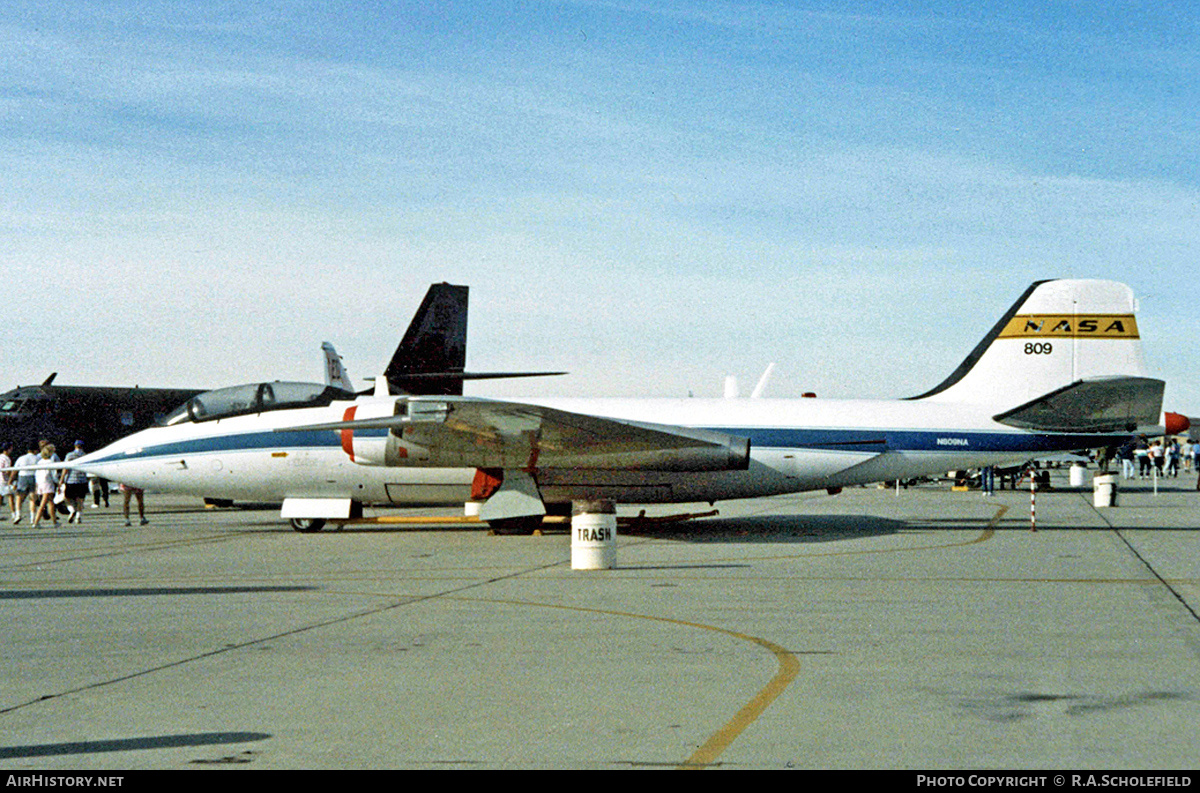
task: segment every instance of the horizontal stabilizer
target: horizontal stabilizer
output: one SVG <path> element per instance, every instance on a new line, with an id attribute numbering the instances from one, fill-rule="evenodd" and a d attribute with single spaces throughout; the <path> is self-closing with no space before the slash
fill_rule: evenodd
<path id="1" fill-rule="evenodd" d="M 455 382 L 470 380 L 497 379 L 507 379 L 550 376 L 557 376 L 569 374 L 565 371 L 498 372 L 459 372 L 431 372 L 409 373 L 391 378 L 391 382 L 402 387 L 408 383 L 417 383 L 438 381 Z"/>
<path id="2" fill-rule="evenodd" d="M 1165 384 L 1162 380 L 1140 377 L 1109 377 L 1076 382 L 995 416 L 997 422 L 1018 428 L 1054 432 L 1136 432 L 1139 426 L 1155 426 L 1159 420 Z"/>

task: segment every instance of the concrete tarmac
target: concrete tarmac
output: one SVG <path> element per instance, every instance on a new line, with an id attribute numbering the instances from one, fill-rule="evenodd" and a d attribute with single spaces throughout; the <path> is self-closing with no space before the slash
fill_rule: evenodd
<path id="1" fill-rule="evenodd" d="M 87 510 L 83 524 L 38 528 L 0 522 L 0 769 L 380 768 L 661 768 L 1190 769 L 1196 766 L 1200 713 L 1200 504 L 1194 473 L 1177 480 L 1124 482 L 1118 508 L 1094 509 L 1091 490 L 1071 490 L 1063 472 L 1037 498 L 1037 533 L 1031 533 L 1029 492 L 953 492 L 944 484 L 719 503 L 720 516 L 680 524 L 621 529 L 617 570 L 572 572 L 565 528 L 537 537 L 491 536 L 479 528 L 387 524 L 297 535 L 270 509 L 205 510 L 191 500 L 148 494 L 149 525 L 125 527 L 116 507 Z M 708 505 L 648 508 L 649 514 L 706 510 Z M 452 514 L 454 510 L 387 511 L 386 515 Z"/>

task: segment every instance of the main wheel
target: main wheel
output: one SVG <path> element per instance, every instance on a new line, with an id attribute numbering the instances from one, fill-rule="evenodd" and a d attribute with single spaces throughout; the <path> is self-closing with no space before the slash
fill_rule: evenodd
<path id="1" fill-rule="evenodd" d="M 541 527 L 543 519 L 542 515 L 534 515 L 488 521 L 489 526 L 497 535 L 529 535 Z"/>
<path id="2" fill-rule="evenodd" d="M 326 522 L 324 519 L 315 518 L 309 519 L 295 518 L 290 520 L 290 524 L 295 531 L 303 533 L 311 533 L 321 531 Z"/>

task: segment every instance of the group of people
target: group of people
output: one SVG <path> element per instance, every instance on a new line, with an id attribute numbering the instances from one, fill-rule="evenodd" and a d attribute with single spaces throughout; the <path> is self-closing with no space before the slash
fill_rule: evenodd
<path id="1" fill-rule="evenodd" d="M 82 523 L 83 506 L 90 489 L 94 500 L 93 507 L 99 507 L 102 499 L 105 507 L 109 505 L 108 481 L 100 477 L 90 477 L 81 470 L 52 468 L 49 463 L 70 462 L 84 455 L 84 441 L 77 440 L 72 451 L 63 459 L 58 456 L 55 444 L 42 440 L 28 445 L 26 454 L 13 459 L 14 445 L 11 441 L 0 442 L 0 501 L 7 500 L 11 513 L 11 522 L 15 525 L 22 521 L 22 504 L 28 503 L 30 525 L 37 528 L 43 520 L 59 524 L 59 504 L 69 513 L 67 523 Z M 124 497 L 123 512 L 126 526 L 130 525 L 130 501 L 135 499 L 141 525 L 146 525 L 143 490 L 121 484 L 120 488 Z M 26 470 L 3 470 L 15 466 Z M 46 467 L 32 468 L 40 464 Z"/>
<path id="2" fill-rule="evenodd" d="M 1178 439 L 1168 437 L 1165 441 L 1149 440 L 1144 435 L 1131 439 L 1118 450 L 1117 457 L 1122 461 L 1122 474 L 1125 479 L 1157 477 L 1178 477 L 1181 470 L 1185 473 L 1193 471 L 1200 473 L 1200 443 L 1193 442 L 1190 438 L 1181 444 Z"/>

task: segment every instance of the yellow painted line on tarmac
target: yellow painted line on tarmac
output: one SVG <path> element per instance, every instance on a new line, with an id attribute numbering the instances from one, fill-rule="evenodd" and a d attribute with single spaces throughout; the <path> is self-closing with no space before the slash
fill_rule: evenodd
<path id="1" fill-rule="evenodd" d="M 484 523 L 476 516 L 387 516 L 367 518 L 358 518 L 346 520 L 340 520 L 336 522 L 346 525 L 395 524 L 407 524 L 414 525 L 427 524 L 431 525 L 442 524 L 480 524 Z"/>
<path id="2" fill-rule="evenodd" d="M 681 769 L 701 769 L 712 765 L 736 738 L 755 721 L 795 678 L 799 671 L 799 663 L 794 654 L 768 640 L 715 627 L 691 623 L 683 623 L 706 629 L 725 633 L 734 637 L 754 642 L 773 653 L 779 665 L 777 673 L 757 695 L 739 711 L 680 766 Z"/>
<path id="3" fill-rule="evenodd" d="M 455 598 L 457 599 L 556 609 L 659 622 L 711 631 L 756 644 L 772 653 L 776 658 L 779 668 L 770 681 L 724 725 L 704 742 L 689 758 L 679 765 L 678 769 L 702 769 L 714 764 L 719 757 L 782 693 L 798 674 L 800 667 L 798 659 L 792 652 L 766 639 L 712 625 L 664 617 L 620 611 L 517 600 L 480 598 Z"/>

